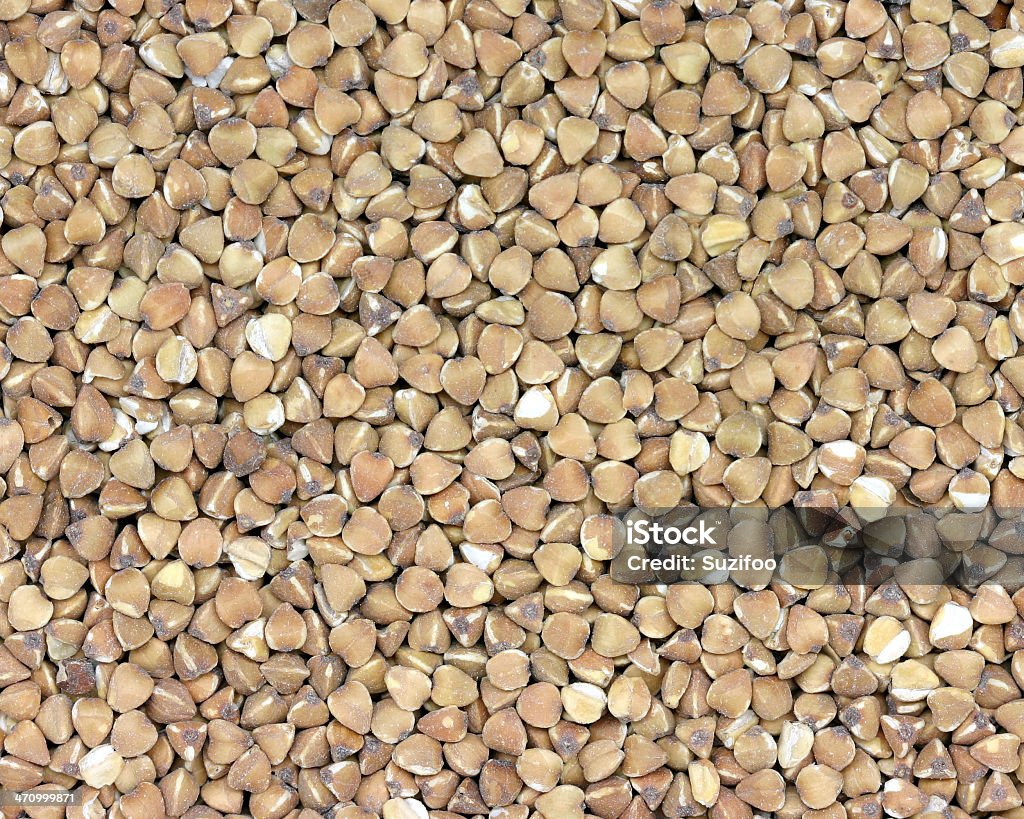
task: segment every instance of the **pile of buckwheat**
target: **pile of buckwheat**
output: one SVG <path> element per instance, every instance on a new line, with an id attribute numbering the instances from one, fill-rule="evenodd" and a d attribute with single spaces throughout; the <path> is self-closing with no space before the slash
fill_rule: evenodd
<path id="1" fill-rule="evenodd" d="M 6 817 L 338 819 L 743 819 L 771 814 L 782 819 L 1024 819 L 1024 426 L 1024 3 L 932 0 L 310 0 L 0 0 L 0 814 Z M 733 507 L 728 548 L 753 544 L 771 556 L 794 526 L 810 530 L 819 556 L 834 558 L 856 536 L 879 554 L 810 582 L 792 563 L 762 582 L 634 582 L 613 570 L 627 517 L 686 506 Z M 926 583 L 905 567 L 951 556 L 960 581 Z M 9 799 L 26 791 L 75 792 L 77 805 L 20 807 Z M 931 525 L 889 514 L 927 506 Z"/>

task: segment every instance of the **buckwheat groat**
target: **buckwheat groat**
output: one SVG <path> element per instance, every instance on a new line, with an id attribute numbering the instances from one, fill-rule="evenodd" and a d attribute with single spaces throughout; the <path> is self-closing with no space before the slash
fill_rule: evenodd
<path id="1" fill-rule="evenodd" d="M 79 791 L 80 805 L 0 808 L 4 816 L 403 819 L 649 819 L 663 817 L 855 819 L 1021 815 L 1024 450 L 1024 300 L 1024 11 L 992 0 L 805 0 L 184 0 L 0 0 L 0 790 Z M 779 559 L 776 572 L 720 570 L 696 579 L 624 572 L 626 524 L 668 513 L 718 529 L 724 553 Z"/>

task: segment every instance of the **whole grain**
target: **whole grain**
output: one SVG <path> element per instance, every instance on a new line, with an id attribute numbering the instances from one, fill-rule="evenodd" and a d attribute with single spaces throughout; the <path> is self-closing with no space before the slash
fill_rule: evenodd
<path id="1" fill-rule="evenodd" d="M 814 817 L 1021 816 L 1024 694 L 1021 516 L 1024 512 L 1024 294 L 1024 10 L 995 0 L 756 0 L 184 0 L 0 0 L 0 789 L 81 789 L 68 817 L 508 819 Z M 732 507 L 727 542 L 782 557 L 779 575 L 669 584 L 614 575 L 624 516 L 687 506 Z M 828 574 L 824 560 L 857 535 L 882 554 L 871 574 Z M 951 547 L 962 583 L 920 582 L 938 543 Z M 799 528 L 818 543 L 783 555 L 781 544 Z M 900 519 L 919 506 L 933 517 Z"/>

